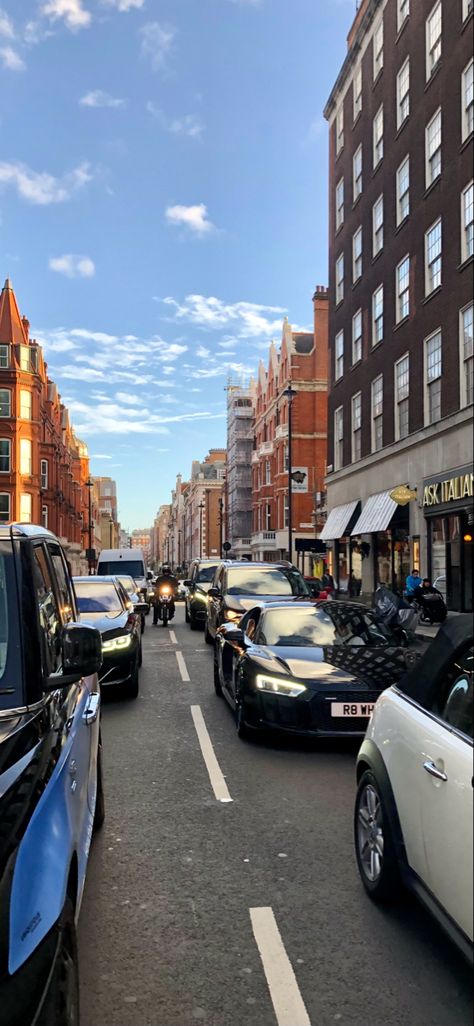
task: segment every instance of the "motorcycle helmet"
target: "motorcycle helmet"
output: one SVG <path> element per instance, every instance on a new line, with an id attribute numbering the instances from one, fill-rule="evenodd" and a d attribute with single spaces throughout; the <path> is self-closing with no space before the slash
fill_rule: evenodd
<path id="1" fill-rule="evenodd" d="M 168 563 L 162 565 L 162 575 L 170 575 L 171 573 L 171 567 Z"/>

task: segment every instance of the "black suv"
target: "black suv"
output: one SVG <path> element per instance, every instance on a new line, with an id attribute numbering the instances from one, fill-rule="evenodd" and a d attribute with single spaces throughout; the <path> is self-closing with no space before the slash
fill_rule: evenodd
<path id="1" fill-rule="evenodd" d="M 72 1026 L 79 1024 L 77 948 L 75 930 L 83 889 L 93 828 L 101 825 L 104 816 L 100 737 L 100 696 L 98 677 L 102 657 L 100 633 L 93 627 L 79 624 L 75 595 L 63 550 L 54 535 L 42 528 L 25 525 L 1 526 L 0 535 L 0 1017 L 3 1026 L 62 1026 L 67 1021 Z"/>
<path id="2" fill-rule="evenodd" d="M 207 617 L 205 628 L 205 638 L 208 643 L 213 643 L 218 629 L 223 623 L 231 621 L 238 624 L 245 612 L 261 602 L 271 601 L 272 598 L 293 597 L 311 598 L 311 593 L 302 575 L 291 563 L 284 561 L 273 563 L 223 560 L 219 563 L 211 587 L 208 592 Z"/>
<path id="3" fill-rule="evenodd" d="M 200 627 L 204 627 L 207 614 L 207 594 L 212 584 L 215 573 L 221 561 L 217 559 L 201 559 L 195 558 L 190 565 L 188 578 L 184 581 L 187 591 L 185 599 L 185 621 L 190 624 L 191 630 L 196 630 Z"/>

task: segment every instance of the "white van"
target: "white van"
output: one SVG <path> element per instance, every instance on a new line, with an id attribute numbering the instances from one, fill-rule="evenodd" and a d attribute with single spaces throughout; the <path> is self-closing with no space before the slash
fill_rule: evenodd
<path id="1" fill-rule="evenodd" d="M 100 552 L 97 567 L 97 575 L 130 575 L 135 581 L 138 589 L 146 598 L 148 590 L 148 585 L 146 569 L 142 550 L 138 548 L 123 548 L 119 549 L 105 549 Z"/>

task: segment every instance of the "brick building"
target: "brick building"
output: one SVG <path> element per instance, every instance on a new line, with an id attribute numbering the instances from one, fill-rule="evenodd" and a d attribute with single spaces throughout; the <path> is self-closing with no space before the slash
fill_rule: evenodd
<path id="1" fill-rule="evenodd" d="M 188 564 L 193 557 L 211 558 L 215 556 L 221 556 L 221 540 L 223 541 L 225 487 L 226 457 L 226 449 L 211 449 L 203 462 L 193 460 L 190 480 L 184 489 L 183 534 L 183 558 Z M 175 549 L 175 561 L 178 555 Z"/>
<path id="2" fill-rule="evenodd" d="M 66 407 L 61 402 L 57 387 L 48 377 L 42 349 L 29 335 L 29 321 L 21 316 L 11 282 L 7 279 L 0 296 L 0 523 L 13 521 L 42 524 L 54 532 L 63 543 L 74 572 L 84 572 L 89 520 L 89 463 L 87 446 L 75 436 Z"/>
<path id="3" fill-rule="evenodd" d="M 166 543 L 168 535 L 171 507 L 168 503 L 160 506 L 155 518 L 150 537 L 150 564 L 153 569 L 158 570 L 160 564 L 168 558 L 168 554 L 166 548 Z"/>
<path id="4" fill-rule="evenodd" d="M 281 348 L 271 344 L 267 369 L 261 362 L 257 384 L 254 431 L 254 450 L 252 456 L 252 490 L 253 524 L 251 543 L 253 559 L 276 560 L 283 558 L 295 559 L 299 551 L 309 548 L 316 537 L 315 511 L 321 502 L 327 456 L 328 291 L 319 285 L 313 297 L 314 319 L 313 333 L 293 332 L 286 318 L 283 325 Z M 292 515 L 293 541 L 288 554 L 288 403 L 283 394 L 290 382 L 296 393 L 292 403 Z"/>
<path id="5" fill-rule="evenodd" d="M 330 306 L 329 325 L 330 355 L 329 442 L 327 489 L 329 516 L 323 535 L 332 548 L 334 575 L 344 589 L 351 569 L 362 581 L 362 592 L 370 596 L 379 581 L 401 587 L 411 565 L 419 566 L 423 574 L 444 576 L 450 609 L 472 609 L 472 481 L 473 318 L 472 283 L 474 240 L 472 149 L 474 118 L 472 39 L 472 2 L 461 0 L 363 0 L 348 37 L 348 52 L 325 109 L 330 135 Z"/>
<path id="6" fill-rule="evenodd" d="M 232 547 L 232 554 L 238 558 L 251 557 L 252 508 L 252 459 L 256 394 L 256 383 L 252 378 L 247 386 L 236 384 L 229 380 L 227 387 L 227 454 L 225 535 Z"/>

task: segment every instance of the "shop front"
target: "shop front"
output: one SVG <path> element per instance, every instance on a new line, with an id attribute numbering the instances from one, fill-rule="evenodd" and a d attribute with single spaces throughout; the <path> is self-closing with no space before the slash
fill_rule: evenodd
<path id="1" fill-rule="evenodd" d="M 334 579 L 337 592 L 341 594 L 353 591 L 355 595 L 360 594 L 362 579 L 362 554 L 351 536 L 351 530 L 360 513 L 360 500 L 354 501 L 335 507 L 331 510 L 320 537 L 326 544 L 332 543 L 328 550 L 328 568 Z"/>
<path id="2" fill-rule="evenodd" d="M 467 612 L 473 612 L 473 591 L 474 477 L 471 464 L 429 478 L 424 480 L 422 505 L 427 527 L 428 574 L 443 592 L 449 610 Z"/>
<path id="3" fill-rule="evenodd" d="M 411 566 L 419 564 L 419 541 L 415 538 L 410 539 L 410 502 L 417 495 L 405 486 L 399 486 L 391 491 L 377 493 L 368 497 L 352 530 L 352 542 L 372 571 L 371 586 L 374 592 L 379 585 L 386 585 L 399 594 L 403 593 L 406 578 L 410 572 Z M 369 583 L 364 573 L 365 589 Z"/>

